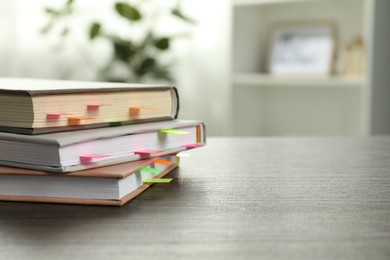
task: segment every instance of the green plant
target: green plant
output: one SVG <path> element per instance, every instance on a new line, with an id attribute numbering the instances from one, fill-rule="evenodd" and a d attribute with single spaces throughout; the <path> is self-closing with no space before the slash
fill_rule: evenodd
<path id="1" fill-rule="evenodd" d="M 140 82 L 150 78 L 172 82 L 173 78 L 170 69 L 171 64 L 163 64 L 160 58 L 161 55 L 169 50 L 171 46 L 171 42 L 182 35 L 178 34 L 174 35 L 161 35 L 154 31 L 153 26 L 143 28 L 143 35 L 137 39 L 132 34 L 127 37 L 122 37 L 112 31 L 100 21 L 95 20 L 89 27 L 88 35 L 90 40 L 93 41 L 100 38 L 108 42 L 112 47 L 112 55 L 103 68 L 98 69 L 99 79 L 107 81 L 136 82 Z M 141 22 L 156 17 L 147 17 L 147 15 L 141 12 L 141 8 L 137 4 L 121 1 L 114 4 L 114 8 L 115 12 L 120 19 L 124 19 L 132 28 L 137 25 L 141 26 Z M 75 0 L 67 0 L 63 6 L 57 9 L 49 7 L 45 9 L 46 14 L 50 17 L 48 24 L 42 29 L 42 33 L 47 34 L 62 20 L 68 20 L 75 15 Z M 180 6 L 181 1 L 177 1 L 169 10 L 167 14 L 183 22 L 194 25 L 195 21 L 182 13 Z M 114 76 L 113 71 L 116 64 L 126 68 L 127 75 L 122 77 Z M 60 43 L 70 34 L 70 26 L 65 23 L 60 31 Z M 149 5 L 154 4 L 149 1 L 147 1 Z"/>

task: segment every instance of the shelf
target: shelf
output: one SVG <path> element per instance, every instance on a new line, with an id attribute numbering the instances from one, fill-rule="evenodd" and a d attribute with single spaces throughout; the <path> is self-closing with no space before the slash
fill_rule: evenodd
<path id="1" fill-rule="evenodd" d="M 390 96 L 390 91 L 382 81 L 387 62 L 377 61 L 385 58 L 383 54 L 386 50 L 385 46 L 379 44 L 378 38 L 386 42 L 389 34 L 385 23 L 389 20 L 386 14 L 390 8 L 390 1 L 368 0 L 232 0 L 230 83 L 232 111 L 232 134 L 245 136 L 258 135 L 339 135 L 358 136 L 373 133 L 375 128 L 372 122 L 377 121 L 377 128 L 384 129 L 383 133 L 390 132 L 390 121 L 384 108 L 388 108 L 385 97 Z M 366 51 L 366 71 L 371 72 L 354 78 L 337 74 L 320 76 L 300 75 L 276 75 L 267 73 L 271 54 L 273 29 L 276 24 L 302 22 L 331 21 L 336 25 L 337 35 L 335 39 L 334 68 L 339 68 L 348 43 L 357 36 L 361 36 L 365 41 Z M 373 77 L 379 70 L 381 77 Z M 375 114 L 375 108 L 382 112 Z M 380 86 L 387 91 L 379 91 Z M 378 10 L 383 13 L 377 17 Z M 379 25 L 384 27 L 378 31 Z M 382 93 L 375 96 L 375 92 Z"/>
<path id="2" fill-rule="evenodd" d="M 261 5 L 278 4 L 286 3 L 301 2 L 307 2 L 324 1 L 322 0 L 234 0 L 234 6 L 240 6 L 257 5 Z"/>
<path id="3" fill-rule="evenodd" d="M 315 77 L 307 78 L 298 78 L 275 76 L 265 74 L 255 73 L 237 73 L 233 75 L 233 82 L 235 86 L 251 86 L 255 85 L 261 87 L 266 87 L 270 86 L 275 87 L 318 87 L 351 88 L 361 88 L 363 85 L 363 79 L 350 79 L 333 76 L 334 77 L 322 78 L 313 78 Z"/>

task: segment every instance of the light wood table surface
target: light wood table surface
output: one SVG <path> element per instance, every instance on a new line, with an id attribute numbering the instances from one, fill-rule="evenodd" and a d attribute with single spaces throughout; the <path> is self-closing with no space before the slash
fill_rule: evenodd
<path id="1" fill-rule="evenodd" d="M 123 207 L 82 206 L 5 202 L 0 202 L 0 259 L 198 259 L 390 259 L 390 136 L 360 139 L 338 138 L 209 138 L 207 147 L 191 151 L 191 157 L 183 158 L 179 169 L 168 175 L 175 178 L 171 184 L 157 184 Z"/>

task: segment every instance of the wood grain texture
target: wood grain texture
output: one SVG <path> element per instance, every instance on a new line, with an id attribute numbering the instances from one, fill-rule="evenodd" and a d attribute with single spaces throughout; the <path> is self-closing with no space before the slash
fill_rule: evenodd
<path id="1" fill-rule="evenodd" d="M 5 202 L 0 202 L 0 259 L 211 259 L 390 259 L 390 137 L 361 139 L 330 138 L 209 138 L 207 147 L 191 151 L 191 157 L 183 158 L 179 169 L 168 175 L 175 178 L 170 184 L 157 184 L 123 207 L 119 208 L 96 206 L 61 205 Z"/>

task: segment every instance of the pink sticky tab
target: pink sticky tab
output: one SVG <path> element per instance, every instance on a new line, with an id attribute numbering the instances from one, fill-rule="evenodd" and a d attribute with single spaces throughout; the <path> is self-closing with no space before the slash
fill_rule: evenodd
<path id="1" fill-rule="evenodd" d="M 138 154 L 142 156 L 154 154 L 159 153 L 164 151 L 160 150 L 137 150 L 139 151 L 135 151 L 134 154 Z"/>
<path id="2" fill-rule="evenodd" d="M 196 148 L 201 147 L 205 146 L 203 145 L 205 144 L 185 144 L 181 146 L 184 147 L 188 149 Z"/>
<path id="3" fill-rule="evenodd" d="M 110 155 L 100 154 L 86 154 L 88 155 L 83 155 L 78 158 L 80 158 L 80 162 L 84 164 L 87 163 L 91 163 L 93 159 L 104 158 L 104 157 L 108 157 Z"/>
<path id="4" fill-rule="evenodd" d="M 61 115 L 60 113 L 47 113 L 46 116 L 47 119 L 51 120 L 55 119 L 59 119 Z"/>
<path id="5" fill-rule="evenodd" d="M 87 110 L 98 110 L 101 105 L 96 103 L 92 103 L 94 104 L 87 104 Z"/>

